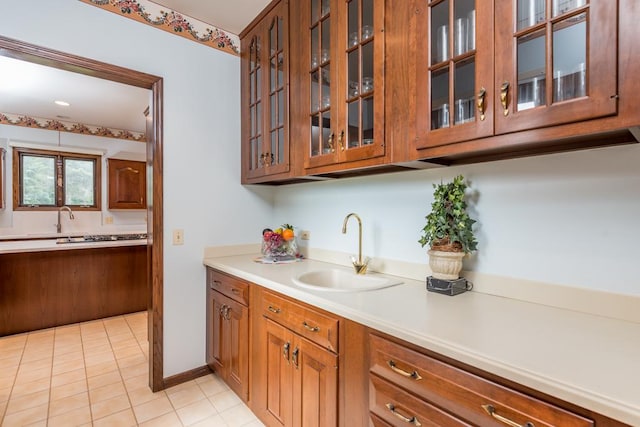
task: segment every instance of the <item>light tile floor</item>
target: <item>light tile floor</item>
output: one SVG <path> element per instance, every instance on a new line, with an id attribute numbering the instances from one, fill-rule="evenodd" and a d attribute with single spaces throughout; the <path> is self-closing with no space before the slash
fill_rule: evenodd
<path id="1" fill-rule="evenodd" d="M 10 336 L 0 338 L 0 423 L 1 427 L 20 426 L 114 426 L 168 426 L 256 427 L 263 425 L 232 391 L 219 378 L 212 374 L 153 394 L 148 386 L 148 361 L 147 316 L 142 312 Z"/>

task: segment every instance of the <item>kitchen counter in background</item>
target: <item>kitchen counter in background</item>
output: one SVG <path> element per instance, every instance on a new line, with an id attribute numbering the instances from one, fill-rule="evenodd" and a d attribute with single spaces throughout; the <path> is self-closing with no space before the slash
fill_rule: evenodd
<path id="1" fill-rule="evenodd" d="M 58 243 L 57 239 L 61 237 L 69 237 L 65 235 L 57 238 L 37 238 L 33 237 L 25 239 L 9 240 L 0 240 L 0 254 L 61 250 L 68 250 L 94 248 L 109 247 L 134 246 L 147 245 L 147 239 L 124 240 L 104 241 L 94 241 L 67 243 Z"/>
<path id="2" fill-rule="evenodd" d="M 276 291 L 467 364 L 629 424 L 640 426 L 640 324 L 476 292 L 467 292 L 453 297 L 427 292 L 423 281 L 404 279 L 404 284 L 380 290 L 350 293 L 314 291 L 295 286 L 291 278 L 307 271 L 330 268 L 349 268 L 319 261 L 307 260 L 291 264 L 268 265 L 254 262 L 255 254 L 204 258 L 205 265 Z"/>

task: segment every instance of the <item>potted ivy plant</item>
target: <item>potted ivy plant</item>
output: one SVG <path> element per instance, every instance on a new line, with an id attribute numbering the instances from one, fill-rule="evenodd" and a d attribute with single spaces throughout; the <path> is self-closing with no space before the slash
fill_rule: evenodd
<path id="1" fill-rule="evenodd" d="M 477 244 L 472 228 L 476 221 L 470 218 L 467 212 L 467 204 L 465 200 L 465 192 L 467 185 L 463 176 L 459 175 L 450 182 L 434 184 L 434 200 L 431 206 L 431 212 L 425 217 L 427 221 L 423 229 L 423 234 L 419 241 L 422 247 L 429 245 L 429 263 L 434 278 L 445 280 L 455 280 L 459 278 L 459 273 L 462 268 L 462 260 L 465 255 L 476 250 Z"/>

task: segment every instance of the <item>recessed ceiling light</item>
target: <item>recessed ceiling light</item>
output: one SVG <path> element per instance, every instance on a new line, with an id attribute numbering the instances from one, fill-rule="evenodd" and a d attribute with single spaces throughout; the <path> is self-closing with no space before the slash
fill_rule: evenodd
<path id="1" fill-rule="evenodd" d="M 71 105 L 67 102 L 59 100 L 54 101 L 55 104 L 62 106 L 69 106 Z"/>

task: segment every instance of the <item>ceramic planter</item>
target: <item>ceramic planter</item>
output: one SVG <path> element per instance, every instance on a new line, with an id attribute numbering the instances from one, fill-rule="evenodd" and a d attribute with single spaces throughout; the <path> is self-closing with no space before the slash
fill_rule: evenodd
<path id="1" fill-rule="evenodd" d="M 428 250 L 429 260 L 429 265 L 432 272 L 432 276 L 438 279 L 447 280 L 454 280 L 459 278 L 459 273 L 462 268 L 462 260 L 465 256 L 465 252 L 446 252 L 444 251 Z"/>

